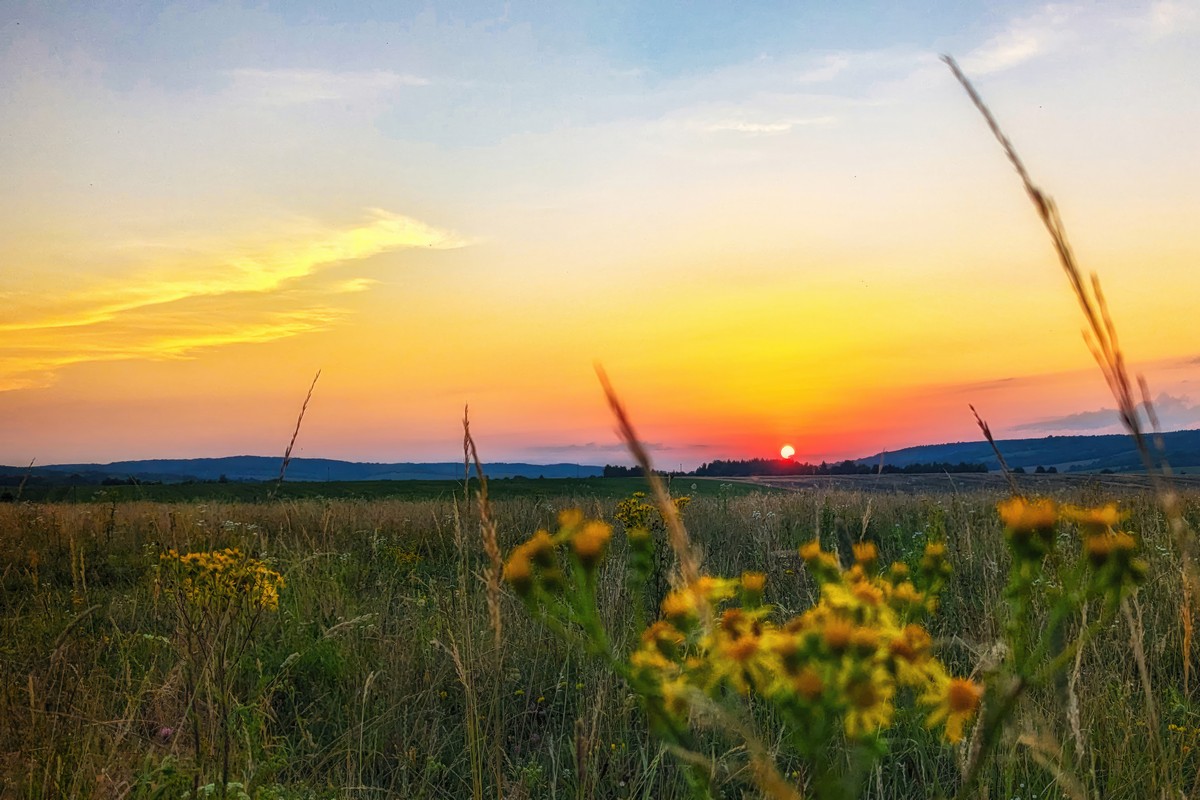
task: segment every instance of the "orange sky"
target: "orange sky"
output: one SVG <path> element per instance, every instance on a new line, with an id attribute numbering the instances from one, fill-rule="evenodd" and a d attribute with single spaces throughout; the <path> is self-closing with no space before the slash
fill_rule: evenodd
<path id="1" fill-rule="evenodd" d="M 625 463 L 592 366 L 602 362 L 663 466 L 772 455 L 790 441 L 802 460 L 834 460 L 910 445 L 977 438 L 970 402 L 1002 437 L 1114 431 L 1111 400 L 1079 334 L 1083 319 L 1016 177 L 937 53 L 956 53 L 1061 211 L 1084 268 L 1100 273 L 1129 359 L 1147 374 L 1169 428 L 1200 425 L 1200 334 L 1192 321 L 1200 284 L 1200 164 L 1193 137 L 1200 124 L 1200 18 L 1189 3 L 1008 5 L 981 14 L 948 4 L 944 14 L 897 15 L 868 4 L 820 4 L 794 19 L 770 3 L 733 23 L 706 2 L 687 20 L 622 4 L 561 10 L 482 3 L 375 18 L 358 8 L 333 18 L 232 4 L 204 9 L 164 4 L 115 22 L 87 9 L 17 4 L 0 12 L 0 173 L 0 295 L 0 465 L 282 452 L 313 373 L 323 370 L 298 445 L 297 455 L 384 461 L 458 459 L 465 403 L 485 461 Z"/>

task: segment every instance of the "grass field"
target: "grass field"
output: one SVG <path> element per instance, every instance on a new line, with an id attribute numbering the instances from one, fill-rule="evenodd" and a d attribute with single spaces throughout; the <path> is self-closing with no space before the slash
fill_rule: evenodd
<path id="1" fill-rule="evenodd" d="M 166 484 L 26 486 L 22 492 L 22 499 L 38 502 L 98 503 L 140 501 L 163 502 L 270 502 L 274 500 L 323 499 L 371 500 L 376 499 L 419 500 L 447 500 L 462 495 L 464 482 L 448 480 L 389 480 L 385 481 L 285 482 L 278 486 L 274 483 L 200 482 Z M 563 497 L 611 499 L 623 497 L 645 488 L 644 481 L 637 478 L 514 478 L 489 481 L 492 496 L 501 499 Z M 687 494 L 736 496 L 757 490 L 755 486 L 707 478 L 680 478 L 678 485 Z M 473 477 L 469 482 L 473 490 L 478 484 Z"/>
<path id="2" fill-rule="evenodd" d="M 448 492 L 431 499 L 282 499 L 272 502 L 119 502 L 64 504 L 16 503 L 0 507 L 0 797 L 171 797 L 222 792 L 221 749 L 227 747 L 228 795 L 270 798 L 686 797 L 679 763 L 650 738 L 636 698 L 594 659 L 532 620 L 508 589 L 500 599 L 504 634 L 496 651 L 481 573 L 486 565 L 475 506 Z M 1127 526 L 1143 535 L 1151 577 L 1132 603 L 1149 669 L 1149 703 L 1132 654 L 1130 624 L 1120 616 L 1084 649 L 1067 680 L 1025 695 L 982 779 L 979 796 L 1014 798 L 1189 796 L 1198 786 L 1200 720 L 1192 686 L 1184 689 L 1179 566 L 1151 494 L 1130 490 L 1119 496 L 1132 516 Z M 876 543 L 885 561 L 917 558 L 926 537 L 943 523 L 954 571 L 931 627 L 940 657 L 959 674 L 972 674 L 1000 638 L 1007 555 L 995 508 L 1002 486 L 910 493 L 821 487 L 766 493 L 698 483 L 685 520 L 708 573 L 731 576 L 750 569 L 766 574 L 766 601 L 788 616 L 813 604 L 816 585 L 796 550 L 820 528 L 823 545 L 845 555 L 860 537 Z M 228 693 L 189 689 L 189 659 L 176 604 L 160 579 L 160 557 L 166 550 L 209 552 L 237 546 L 284 576 L 277 609 L 260 615 L 240 652 L 228 652 Z M 859 789 L 867 797 L 954 796 L 964 748 L 947 746 L 919 715 L 898 712 L 883 758 Z M 558 493 L 502 494 L 501 487 L 542 482 L 496 482 L 494 508 L 504 554 L 569 506 L 611 521 L 617 501 L 597 487 L 635 488 L 613 479 L 558 486 Z M 626 652 L 637 644 L 636 610 L 622 578 L 625 541 L 618 526 L 611 559 L 598 577 L 602 612 L 616 647 Z M 756 797 L 742 750 L 709 727 L 699 733 L 721 797 Z M 1109 488 L 1062 481 L 1038 482 L 1037 491 L 1092 505 L 1110 496 Z M 781 742 L 780 722 L 761 708 L 752 710 L 763 743 Z M 1194 524 L 1200 517 L 1200 494 L 1185 493 L 1184 514 Z M 803 768 L 778 752 L 784 773 Z M 651 594 L 666 593 L 666 569 Z"/>

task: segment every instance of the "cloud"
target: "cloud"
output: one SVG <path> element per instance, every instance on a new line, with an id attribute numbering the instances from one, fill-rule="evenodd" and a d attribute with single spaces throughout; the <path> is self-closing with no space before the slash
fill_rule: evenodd
<path id="1" fill-rule="evenodd" d="M 197 350 L 235 344 L 264 343 L 323 329 L 345 315 L 339 309 L 311 307 L 301 309 L 272 311 L 259 314 L 257 319 L 203 319 L 198 316 L 188 324 L 178 323 L 177 329 L 159 333 L 149 330 L 154 325 L 110 326 L 89 336 L 58 337 L 51 339 L 28 339 L 0 350 L 0 392 L 41 388 L 55 384 L 59 370 L 78 364 L 109 362 L 139 358 L 157 360 L 185 358 Z"/>
<path id="2" fill-rule="evenodd" d="M 771 122 L 757 122 L 742 120 L 724 120 L 703 124 L 702 129 L 709 132 L 732 132 L 755 135 L 785 133 L 798 126 L 821 125 L 828 125 L 836 122 L 836 117 L 828 115 L 818 117 L 782 120 Z"/>
<path id="3" fill-rule="evenodd" d="M 385 70 L 339 72 L 317 69 L 282 69 L 268 70 L 243 68 L 226 72 L 232 82 L 231 91 L 234 95 L 251 102 L 281 106 L 333 101 L 356 101 L 373 99 L 403 87 L 417 87 L 429 85 L 430 81 L 422 77 Z"/>
<path id="4" fill-rule="evenodd" d="M 0 333 L 22 332 L 93 325 L 109 321 L 122 314 L 191 298 L 243 293 L 269 293 L 288 283 L 314 274 L 332 265 L 368 258 L 381 253 L 414 248 L 453 249 L 465 246 L 468 241 L 413 219 L 379 209 L 371 209 L 371 221 L 342 230 L 310 231 L 289 236 L 285 240 L 251 245 L 220 256 L 206 256 L 203 263 L 183 263 L 154 269 L 157 274 L 171 273 L 174 277 L 159 277 L 154 274 L 130 274 L 117 281 L 60 298 L 43 296 L 35 299 L 52 309 L 21 321 L 19 308 L 9 314 L 19 319 L 0 324 Z M 143 242 L 140 248 L 173 250 L 168 244 Z"/>
<path id="5" fill-rule="evenodd" d="M 584 443 L 546 445 L 532 446 L 525 449 L 532 453 L 569 455 L 576 454 L 612 455 L 623 456 L 629 455 L 626 445 L 621 442 L 606 443 L 588 442 Z M 714 445 L 706 444 L 671 444 L 660 442 L 643 442 L 643 446 L 649 451 L 658 452 L 702 451 L 714 449 Z"/>
<path id="6" fill-rule="evenodd" d="M 968 74 L 980 76 L 1004 71 L 1054 51 L 1064 44 L 1072 35 L 1071 26 L 1077 15 L 1077 8 L 1050 3 L 1031 15 L 1015 19 L 1002 31 L 961 59 L 962 67 Z"/>
<path id="7" fill-rule="evenodd" d="M 1144 15 L 1132 18 L 1128 21 L 1127 26 L 1146 35 L 1153 40 L 1189 31 L 1200 21 L 1200 13 L 1194 5 L 1173 0 L 1160 0 L 1151 4 Z"/>
<path id="8" fill-rule="evenodd" d="M 1068 431 L 1099 431 L 1118 430 L 1120 426 L 1117 410 L 1113 408 L 1102 408 L 1092 411 L 1085 411 L 1013 426 L 1009 430 L 1050 433 Z M 1200 404 L 1193 404 L 1188 396 L 1175 396 L 1162 393 L 1153 401 L 1154 409 L 1163 430 L 1176 430 L 1200 425 Z M 1151 427 L 1144 408 L 1139 408 L 1142 424 L 1147 428 Z"/>
<path id="9" fill-rule="evenodd" d="M 1194 5 L 1173 0 L 1158 0 L 1144 10 L 1126 11 L 1119 7 L 1092 6 L 1080 3 L 1049 3 L 1027 15 L 1012 19 L 1004 29 L 959 60 L 967 74 L 981 76 L 1001 72 L 1067 49 L 1087 49 L 1104 52 L 1129 46 L 1129 33 L 1150 42 L 1192 31 L 1200 21 L 1200 13 Z"/>
<path id="10" fill-rule="evenodd" d="M 0 392 L 52 385 L 59 369 L 82 363 L 134 359 L 174 359 L 188 357 L 196 351 L 237 344 L 262 343 L 325 329 L 345 318 L 348 312 L 334 304 L 337 297 L 367 291 L 378 282 L 367 276 L 328 276 L 323 273 L 380 254 L 416 248 L 449 249 L 467 245 L 463 238 L 403 216 L 375 208 L 364 223 L 338 229 L 299 225 L 271 240 L 245 244 L 144 242 L 111 249 L 112 258 L 150 258 L 152 268 L 124 266 L 118 275 L 60 296 L 52 291 L 23 293 L 9 303 L 9 321 L 0 325 L 0 333 L 8 333 L 0 350 Z"/>

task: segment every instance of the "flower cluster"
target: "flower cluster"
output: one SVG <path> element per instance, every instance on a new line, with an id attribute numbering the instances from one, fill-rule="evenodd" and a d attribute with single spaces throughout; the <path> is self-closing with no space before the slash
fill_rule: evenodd
<path id="1" fill-rule="evenodd" d="M 969 680 L 952 677 L 933 653 L 933 642 L 926 629 L 911 620 L 935 607 L 936 595 L 928 591 L 930 580 L 945 573 L 944 549 L 939 542 L 927 547 L 917 584 L 903 563 L 879 572 L 877 549 L 870 542 L 855 546 L 856 563 L 846 570 L 815 540 L 801 547 L 801 555 L 822 584 L 818 605 L 779 625 L 770 619 L 771 608 L 761 603 L 764 579 L 761 573 L 745 573 L 739 581 L 706 576 L 669 594 L 662 604 L 663 618 L 644 631 L 640 645 L 629 660 L 639 683 L 649 687 L 668 713 L 684 719 L 691 697 L 717 698 L 728 691 L 769 699 L 798 730 L 820 738 L 835 719 L 850 739 L 870 738 L 891 725 L 899 689 L 908 689 L 927 710 L 929 726 L 943 725 L 947 740 L 957 742 L 979 705 L 983 689 Z"/>
<path id="2" fill-rule="evenodd" d="M 646 502 L 646 494 L 642 492 L 634 492 L 631 496 L 618 502 L 614 515 L 615 519 L 623 525 L 626 531 L 641 530 L 663 530 L 664 524 L 659 509 L 653 504 Z M 677 512 L 681 513 L 691 500 L 690 495 L 671 498 Z"/>
<path id="3" fill-rule="evenodd" d="M 917 621 L 935 609 L 937 592 L 950 571 L 943 542 L 928 543 L 915 570 L 900 562 L 880 570 L 877 547 L 871 542 L 854 546 L 855 564 L 845 569 L 815 540 L 801 547 L 801 556 L 822 585 L 818 604 L 784 623 L 773 622 L 771 607 L 763 603 L 765 575 L 748 571 L 736 579 L 706 576 L 668 593 L 661 603 L 662 617 L 644 630 L 639 644 L 620 670 L 657 715 L 673 720 L 672 727 L 685 730 L 693 703 L 733 694 L 763 698 L 777 707 L 800 737 L 800 749 L 814 753 L 839 730 L 855 741 L 873 737 L 891 724 L 899 691 L 904 690 L 926 709 L 930 726 L 943 725 L 947 739 L 956 743 L 981 702 L 982 689 L 969 680 L 952 677 L 933 653 L 933 639 Z M 585 520 L 579 510 L 561 513 L 556 535 L 541 529 L 511 553 L 503 573 L 513 590 L 556 625 L 569 622 L 589 635 L 601 635 L 591 621 L 595 599 L 583 591 L 559 557 L 558 549 L 570 549 L 572 563 L 587 577 L 603 555 L 612 531 L 604 522 Z"/>
<path id="4" fill-rule="evenodd" d="M 261 562 L 244 554 L 237 548 L 228 548 L 223 550 L 180 554 L 172 549 L 160 556 L 160 563 L 175 588 L 190 602 L 203 606 L 244 601 L 255 609 L 276 610 L 279 602 L 279 591 L 284 587 L 284 577 Z"/>
<path id="5" fill-rule="evenodd" d="M 1149 565 L 1139 556 L 1140 544 L 1137 536 L 1118 528 L 1127 516 L 1112 503 L 1097 508 L 1084 508 L 1071 505 L 1060 505 L 1049 499 L 1029 500 L 1017 496 L 998 505 L 998 512 L 1005 526 L 1005 534 L 1017 565 L 1038 563 L 1056 548 L 1056 534 L 1060 523 L 1073 523 L 1081 536 L 1081 557 L 1091 569 L 1090 592 L 1117 598 L 1125 591 L 1145 581 Z"/>
<path id="6" fill-rule="evenodd" d="M 526 542 L 514 549 L 503 567 L 503 577 L 522 598 L 531 599 L 543 594 L 556 595 L 563 590 L 566 578 L 557 551 L 558 545 L 568 545 L 579 566 L 588 573 L 594 570 L 606 552 L 612 533 L 611 526 L 599 520 L 586 520 L 579 509 L 568 509 L 558 514 L 559 530 L 553 535 L 541 528 Z"/>

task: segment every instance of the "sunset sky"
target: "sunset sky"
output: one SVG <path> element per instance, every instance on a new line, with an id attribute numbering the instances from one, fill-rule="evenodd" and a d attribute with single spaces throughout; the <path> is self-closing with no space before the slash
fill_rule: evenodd
<path id="1" fill-rule="evenodd" d="M 7 0 L 0 16 L 0 465 L 282 453 L 313 374 L 322 369 L 295 455 L 377 461 L 449 461 L 460 457 L 464 403 L 484 461 L 626 463 L 593 368 L 603 364 L 661 467 L 776 454 L 787 441 L 804 461 L 836 460 L 910 445 L 977 439 L 972 402 L 1000 437 L 1116 431 L 1111 399 L 1080 335 L 1082 317 L 1044 233 L 1010 166 L 938 55 L 953 53 L 990 104 L 1040 184 L 1057 199 L 1083 268 L 1100 273 L 1129 360 L 1148 377 L 1167 428 L 1200 426 L 1200 3 L 674 2 L 23 3 Z"/>

